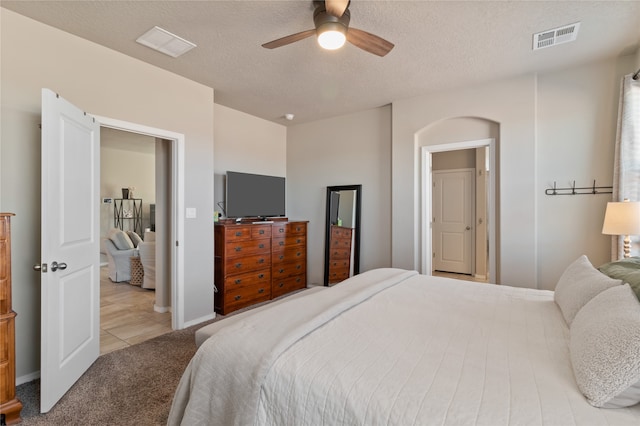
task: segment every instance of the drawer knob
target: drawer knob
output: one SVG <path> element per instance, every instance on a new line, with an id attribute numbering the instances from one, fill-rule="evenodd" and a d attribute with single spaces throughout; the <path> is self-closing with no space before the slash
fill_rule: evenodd
<path id="1" fill-rule="evenodd" d="M 235 234 L 235 236 L 242 236 L 242 231 L 237 231 Z"/>
<path id="2" fill-rule="evenodd" d="M 303 254 L 301 252 L 297 252 L 296 255 L 297 256 L 299 257 Z"/>
<path id="3" fill-rule="evenodd" d="M 284 233 L 284 228 L 279 228 L 278 231 L 280 233 Z"/>
<path id="4" fill-rule="evenodd" d="M 281 282 L 277 285 L 281 288 L 285 285 L 283 284 L 285 283 Z"/>
<path id="5" fill-rule="evenodd" d="M 303 241 L 300 239 L 295 240 L 298 242 L 296 243 L 300 243 Z"/>
<path id="6" fill-rule="evenodd" d="M 279 258 L 280 260 L 284 259 L 284 255 L 280 255 Z"/>
<path id="7" fill-rule="evenodd" d="M 301 278 L 299 276 L 296 280 L 296 282 L 299 282 L 297 283 L 301 282 Z"/>
<path id="8" fill-rule="evenodd" d="M 261 248 L 261 249 L 265 247 L 263 243 L 261 243 L 260 245 L 259 243 L 259 248 Z"/>
<path id="9" fill-rule="evenodd" d="M 241 296 L 239 295 L 237 295 L 233 298 L 237 301 L 241 299 Z"/>
<path id="10" fill-rule="evenodd" d="M 281 268 L 280 270 L 279 268 L 279 273 L 283 273 L 284 271 L 285 270 Z"/>
<path id="11" fill-rule="evenodd" d="M 236 247 L 235 250 L 236 252 L 240 252 L 242 249 L 242 247 Z"/>
<path id="12" fill-rule="evenodd" d="M 235 282 L 235 284 L 240 284 L 242 280 L 240 279 L 236 279 Z"/>
<path id="13" fill-rule="evenodd" d="M 301 265 L 297 265 L 296 268 L 297 269 L 299 269 L 297 270 L 301 269 Z"/>
<path id="14" fill-rule="evenodd" d="M 259 234 L 261 234 L 261 235 L 265 233 L 265 232 L 262 228 L 260 231 L 259 229 Z"/>
<path id="15" fill-rule="evenodd" d="M 284 241 L 280 241 L 279 244 L 281 246 L 285 245 L 284 244 Z"/>
<path id="16" fill-rule="evenodd" d="M 264 258 L 260 258 L 258 261 L 259 264 L 261 264 L 265 262 L 265 259 Z"/>
<path id="17" fill-rule="evenodd" d="M 259 274 L 258 277 L 260 279 L 264 278 L 264 274 Z"/>
<path id="18" fill-rule="evenodd" d="M 236 263 L 235 266 L 236 268 L 240 268 L 242 267 L 242 263 Z"/>
<path id="19" fill-rule="evenodd" d="M 260 292 L 260 294 L 264 292 L 264 288 L 260 288 L 258 291 L 259 294 Z"/>

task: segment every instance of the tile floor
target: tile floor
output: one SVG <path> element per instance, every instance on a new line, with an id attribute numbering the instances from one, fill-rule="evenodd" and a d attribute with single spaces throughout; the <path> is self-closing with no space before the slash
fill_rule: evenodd
<path id="1" fill-rule="evenodd" d="M 125 282 L 119 283 L 113 283 L 108 277 L 108 267 L 101 267 L 100 324 L 101 331 L 100 340 L 100 355 L 144 341 L 171 331 L 171 312 L 159 313 L 154 311 L 155 291 L 143 289 Z"/>

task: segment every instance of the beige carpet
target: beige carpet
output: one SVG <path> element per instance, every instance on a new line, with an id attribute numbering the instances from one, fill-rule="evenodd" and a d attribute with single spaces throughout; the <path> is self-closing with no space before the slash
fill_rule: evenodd
<path id="1" fill-rule="evenodd" d="M 38 380 L 18 386 L 17 395 L 24 406 L 21 415 L 24 425 L 165 425 L 173 395 L 183 371 L 195 352 L 194 333 L 203 324 L 187 329 L 168 333 L 139 344 L 101 356 L 67 393 L 49 413 L 39 414 L 39 402 L 40 384 Z"/>
<path id="2" fill-rule="evenodd" d="M 22 425 L 72 426 L 107 425 L 113 426 L 128 425 L 144 426 L 149 425 L 165 425 L 174 393 L 183 372 L 196 350 L 194 336 L 196 330 L 208 324 L 285 297 L 282 296 L 269 302 L 265 302 L 235 312 L 224 317 L 219 315 L 213 320 L 182 330 L 174 331 L 132 346 L 102 355 L 72 387 L 48 414 L 40 414 L 40 379 L 18 386 L 16 391 L 18 399 L 23 403 L 22 418 Z"/>

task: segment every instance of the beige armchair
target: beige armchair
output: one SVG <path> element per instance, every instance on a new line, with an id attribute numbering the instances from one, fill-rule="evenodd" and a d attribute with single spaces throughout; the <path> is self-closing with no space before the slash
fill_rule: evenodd
<path id="1" fill-rule="evenodd" d="M 155 232 L 147 231 L 144 235 L 144 239 L 138 246 L 141 264 L 142 264 L 144 273 L 142 287 L 146 289 L 155 289 L 156 285 L 156 259 Z"/>
<path id="2" fill-rule="evenodd" d="M 118 229 L 112 228 L 102 242 L 108 262 L 108 275 L 112 282 L 129 282 L 131 279 L 131 268 L 130 257 L 137 255 L 137 251 L 130 237 L 124 232 Z"/>

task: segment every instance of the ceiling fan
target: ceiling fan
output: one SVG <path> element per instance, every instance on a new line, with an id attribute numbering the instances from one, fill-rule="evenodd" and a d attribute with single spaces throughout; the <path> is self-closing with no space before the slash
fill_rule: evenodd
<path id="1" fill-rule="evenodd" d="M 393 49 L 394 44 L 375 35 L 355 28 L 349 28 L 350 16 L 349 5 L 351 0 L 313 0 L 315 8 L 313 16 L 315 28 L 286 36 L 261 45 L 269 50 L 293 43 L 317 34 L 319 44 L 325 49 L 332 50 L 340 48 L 347 41 L 360 48 L 370 53 L 383 57 Z"/>

